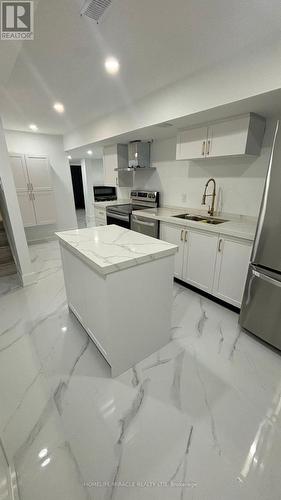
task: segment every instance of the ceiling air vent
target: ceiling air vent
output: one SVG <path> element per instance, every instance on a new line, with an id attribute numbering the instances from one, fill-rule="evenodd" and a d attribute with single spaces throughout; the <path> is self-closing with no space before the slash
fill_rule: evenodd
<path id="1" fill-rule="evenodd" d="M 81 14 L 91 18 L 98 22 L 101 17 L 112 2 L 112 0 L 86 0 L 80 12 Z"/>

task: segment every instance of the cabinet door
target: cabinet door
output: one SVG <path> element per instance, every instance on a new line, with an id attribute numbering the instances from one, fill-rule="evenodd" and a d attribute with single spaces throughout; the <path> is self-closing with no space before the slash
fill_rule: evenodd
<path id="1" fill-rule="evenodd" d="M 177 160 L 188 159 L 193 159 L 204 158 L 206 149 L 207 139 L 207 127 L 200 127 L 180 132 L 177 139 L 177 145 L 176 158 Z"/>
<path id="2" fill-rule="evenodd" d="M 38 225 L 42 224 L 51 224 L 55 223 L 56 219 L 55 205 L 54 198 L 52 190 L 46 191 L 34 191 L 31 193 L 33 198 L 34 207 L 36 216 L 36 221 Z"/>
<path id="3" fill-rule="evenodd" d="M 29 189 L 29 182 L 26 169 L 25 160 L 23 155 L 9 155 L 11 168 L 12 168 L 13 175 L 17 191 L 25 191 Z"/>
<path id="4" fill-rule="evenodd" d="M 249 265 L 252 246 L 252 242 L 247 240 L 237 239 L 224 236 L 226 237 L 220 237 L 219 242 L 214 284 L 214 288 L 213 293 L 218 297 L 238 307 L 241 305 L 243 293 Z"/>
<path id="5" fill-rule="evenodd" d="M 249 122 L 249 116 L 241 117 L 224 122 L 220 122 L 209 127 L 208 130 L 208 140 L 206 152 L 206 157 L 215 157 L 237 155 L 244 155 L 246 152 Z"/>
<path id="6" fill-rule="evenodd" d="M 174 276 L 182 280 L 183 269 L 184 249 L 185 244 L 184 243 L 184 239 L 185 229 L 181 227 L 176 225 L 172 225 L 162 222 L 160 224 L 160 239 L 170 243 L 178 246 L 178 251 L 175 255 L 175 267 Z"/>
<path id="7" fill-rule="evenodd" d="M 104 179 L 104 184 L 107 186 L 116 186 L 117 184 L 117 177 L 118 172 L 114 170 L 118 167 L 117 156 L 117 146 L 107 146 L 105 147 L 104 148 L 103 157 Z"/>
<path id="8" fill-rule="evenodd" d="M 26 227 L 36 225 L 36 221 L 33 202 L 32 198 L 33 198 L 31 193 L 29 192 L 18 191 L 17 193 L 19 205 L 23 221 L 24 226 Z"/>
<path id="9" fill-rule="evenodd" d="M 52 183 L 50 169 L 48 159 L 45 157 L 38 157 L 26 155 L 26 161 L 27 169 L 29 180 L 32 185 L 32 189 L 36 190 L 45 189 L 52 189 Z"/>
<path id="10" fill-rule="evenodd" d="M 218 234 L 197 231 L 188 229 L 187 236 L 186 255 L 183 279 L 189 283 L 209 293 L 212 291 L 217 253 L 218 241 Z"/>

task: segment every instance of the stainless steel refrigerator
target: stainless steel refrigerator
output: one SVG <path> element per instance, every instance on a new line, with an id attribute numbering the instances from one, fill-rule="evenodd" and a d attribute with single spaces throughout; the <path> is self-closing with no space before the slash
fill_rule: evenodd
<path id="1" fill-rule="evenodd" d="M 281 124 L 277 122 L 274 138 L 259 217 L 252 254 L 242 304 L 239 322 L 242 327 L 272 345 L 281 350 Z"/>

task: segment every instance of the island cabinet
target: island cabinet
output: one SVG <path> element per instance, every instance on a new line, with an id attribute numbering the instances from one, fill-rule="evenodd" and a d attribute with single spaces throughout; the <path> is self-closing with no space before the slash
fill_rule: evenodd
<path id="1" fill-rule="evenodd" d="M 179 249 L 175 259 L 175 263 L 174 276 L 179 279 L 240 308 L 249 263 L 252 245 L 252 241 L 223 235 L 206 230 L 194 229 L 189 227 L 163 222 L 161 222 L 160 229 L 160 237 L 165 241 L 178 245 Z"/>
<path id="2" fill-rule="evenodd" d="M 168 343 L 170 339 L 173 292 L 173 279 L 174 257 L 177 251 L 177 246 L 114 225 L 81 229 L 57 233 L 60 244 L 68 305 L 109 364 L 112 376 L 116 376 L 130 368 Z"/>

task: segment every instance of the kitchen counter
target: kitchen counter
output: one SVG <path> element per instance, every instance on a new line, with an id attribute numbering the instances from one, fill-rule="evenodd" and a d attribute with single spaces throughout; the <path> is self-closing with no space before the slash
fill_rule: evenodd
<path id="1" fill-rule="evenodd" d="M 177 250 L 176 246 L 121 227 L 116 225 L 109 225 L 95 228 L 87 228 L 60 232 L 56 233 L 61 243 L 77 255 L 100 274 L 105 275 L 147 262 L 153 260 L 174 254 Z"/>
<path id="2" fill-rule="evenodd" d="M 119 199 L 115 200 L 107 201 L 102 201 L 100 202 L 94 201 L 93 204 L 95 207 L 106 208 L 107 206 L 123 204 L 127 204 L 131 203 L 131 200 L 129 199 Z"/>
<path id="3" fill-rule="evenodd" d="M 172 293 L 174 266 L 174 256 L 177 251 L 178 246 L 114 225 L 81 229 L 57 233 L 60 244 L 68 305 L 111 367 L 112 376 L 116 376 L 130 368 L 143 359 L 168 343 L 170 339 L 171 316 L 173 297 Z"/>
<path id="4" fill-rule="evenodd" d="M 166 222 L 196 229 L 205 230 L 209 232 L 213 232 L 245 239 L 253 241 L 254 240 L 257 221 L 254 217 L 234 216 L 224 216 L 220 217 L 214 216 L 217 218 L 229 218 L 229 221 L 215 225 L 173 217 L 176 215 L 187 213 L 195 215 L 202 215 L 203 212 L 198 210 L 183 209 L 177 208 L 164 208 L 138 210 L 132 213 L 134 214 L 155 220 Z"/>

